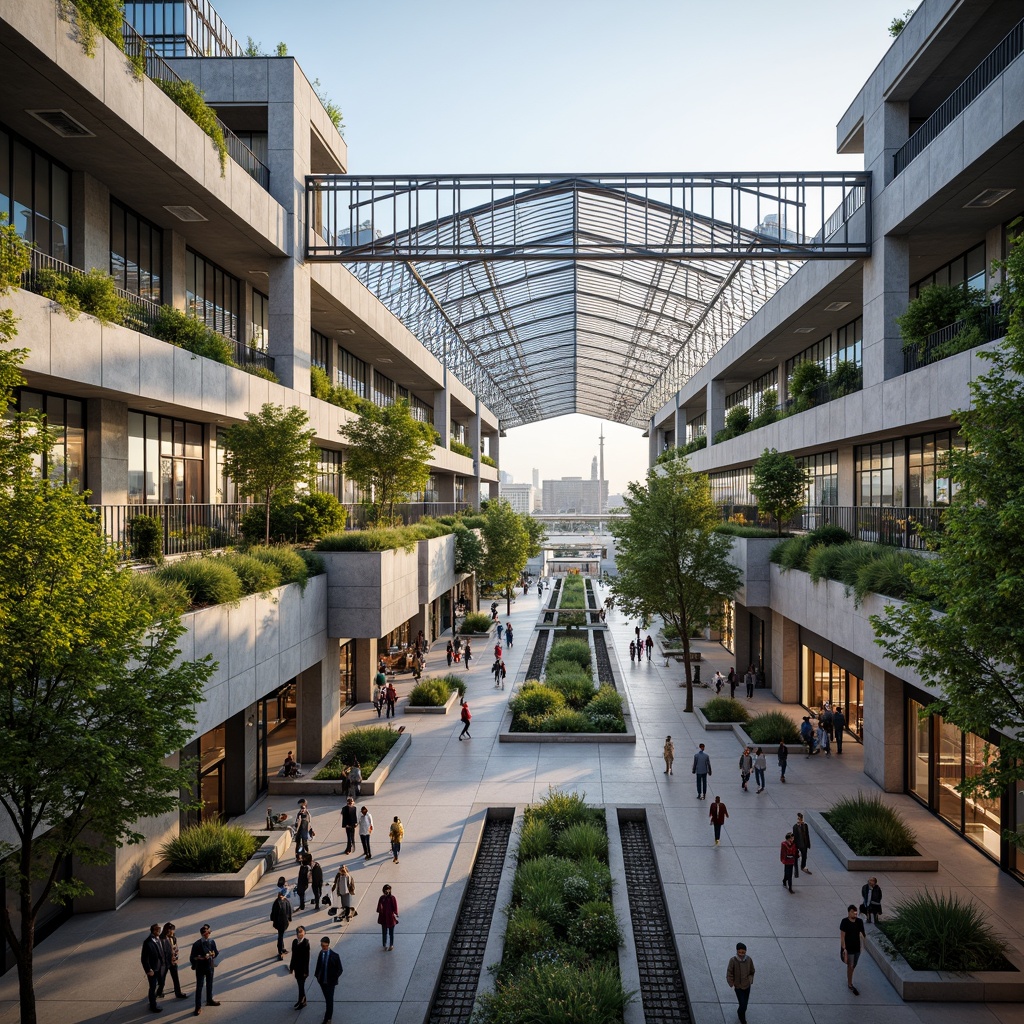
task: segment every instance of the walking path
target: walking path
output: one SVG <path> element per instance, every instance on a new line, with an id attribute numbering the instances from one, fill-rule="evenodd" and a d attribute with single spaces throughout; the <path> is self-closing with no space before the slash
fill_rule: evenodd
<path id="1" fill-rule="evenodd" d="M 694 1018 L 701 1024 L 735 1021 L 736 1001 L 724 981 L 727 961 L 739 939 L 745 941 L 757 968 L 748 1021 L 832 1024 L 1024 1024 L 1024 1006 L 1017 1004 L 903 1004 L 867 955 L 856 970 L 859 998 L 847 992 L 837 929 L 848 903 L 858 903 L 866 874 L 847 873 L 812 833 L 811 875 L 801 874 L 792 896 L 780 884 L 779 844 L 800 810 L 823 809 L 838 795 L 878 789 L 862 773 L 862 748 L 848 741 L 842 757 L 806 759 L 794 750 L 784 787 L 771 756 L 765 793 L 741 792 L 737 764 L 740 748 L 732 733 L 703 732 L 693 716 L 682 714 L 681 665 L 659 659 L 631 665 L 627 650 L 635 622 L 611 612 L 609 641 L 618 651 L 637 734 L 636 746 L 498 744 L 497 730 L 541 605 L 534 590 L 513 605 L 515 647 L 506 651 L 507 689 L 495 689 L 490 671 L 493 642 L 475 649 L 467 679 L 473 740 L 458 743 L 459 716 L 403 715 L 404 700 L 413 683 L 401 676 L 398 720 L 414 740 L 378 797 L 363 800 L 374 814 L 373 859 L 345 858 L 356 879 L 359 918 L 342 927 L 319 910 L 296 911 L 294 924 L 305 924 L 315 949 L 321 934 L 329 934 L 345 965 L 334 1020 L 374 1024 L 401 1024 L 398 1011 L 470 808 L 475 804 L 523 804 L 543 798 L 550 786 L 579 790 L 592 802 L 663 807 L 675 847 L 658 851 L 659 860 L 675 857 L 666 891 Z M 309 985 L 309 1007 L 293 1012 L 296 987 L 277 957 L 269 915 L 276 869 L 243 900 L 134 899 L 119 911 L 76 916 L 36 949 L 36 982 L 40 1024 L 95 1024 L 150 1019 L 139 950 L 151 922 L 173 920 L 185 955 L 204 921 L 211 922 L 221 952 L 214 995 L 223 1004 L 203 1012 L 207 1024 L 280 1020 L 319 1024 L 323 1001 L 315 981 Z M 907 814 L 926 849 L 940 858 L 939 874 L 878 876 L 888 908 L 899 896 L 927 886 L 972 897 L 987 907 L 996 929 L 1024 950 L 1024 889 L 905 795 L 886 797 Z M 330 880 L 341 863 L 345 840 L 338 813 L 343 800 L 333 797 L 310 800 L 316 832 L 314 850 Z M 717 849 L 688 767 L 697 742 L 705 742 L 713 763 L 708 796 L 721 795 L 731 813 Z M 391 883 L 401 911 L 393 953 L 382 955 L 375 908 L 383 883 Z M 16 971 L 0 977 L 0 1024 L 19 1020 Z M 730 668 L 730 655 L 718 644 L 704 643 L 703 679 Z M 392 864 L 386 829 L 396 813 L 406 826 L 400 864 Z M 192 1001 L 169 999 L 159 1019 L 177 1021 L 192 1016 Z M 444 673 L 446 639 L 434 644 L 427 660 L 427 675 Z M 361 705 L 345 714 L 346 727 L 378 721 L 371 705 Z M 666 733 L 674 736 L 677 772 L 666 777 L 661 754 Z M 768 691 L 755 691 L 754 710 L 780 707 Z M 181 972 L 186 992 L 194 992 L 194 977 L 187 967 Z M 698 704 L 714 694 L 698 688 Z M 294 869 L 286 863 L 282 870 L 294 883 Z M 262 822 L 262 804 L 250 816 Z"/>

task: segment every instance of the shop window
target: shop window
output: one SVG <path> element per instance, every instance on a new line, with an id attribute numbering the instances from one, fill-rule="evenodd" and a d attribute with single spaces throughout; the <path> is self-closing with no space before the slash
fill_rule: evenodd
<path id="1" fill-rule="evenodd" d="M 817 712 L 827 701 L 833 709 L 842 706 L 847 720 L 847 731 L 861 740 L 863 736 L 863 679 L 803 644 L 801 650 L 802 703 L 811 710 Z"/>

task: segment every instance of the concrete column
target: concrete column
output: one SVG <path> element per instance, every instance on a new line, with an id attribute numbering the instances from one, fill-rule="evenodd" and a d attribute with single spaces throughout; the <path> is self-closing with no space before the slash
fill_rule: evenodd
<path id="1" fill-rule="evenodd" d="M 661 452 L 661 448 L 659 438 L 659 431 L 652 416 L 649 422 L 648 429 L 649 455 L 649 466 L 654 466 L 658 457 Z"/>
<path id="2" fill-rule="evenodd" d="M 837 502 L 839 506 L 852 506 L 856 504 L 856 485 L 854 477 L 854 445 L 840 445 L 838 449 L 838 497 Z"/>
<path id="3" fill-rule="evenodd" d="M 165 230 L 163 236 L 163 264 L 162 297 L 163 304 L 172 306 L 180 310 L 186 310 L 186 241 L 184 236 L 173 230 Z"/>
<path id="4" fill-rule="evenodd" d="M 864 313 L 863 368 L 864 387 L 868 388 L 903 373 L 903 358 L 902 339 L 895 319 L 907 309 L 909 301 L 909 246 L 906 236 L 885 236 L 873 241 L 872 256 L 864 262 L 863 283 Z"/>
<path id="5" fill-rule="evenodd" d="M 734 659 L 737 672 L 742 675 L 751 661 L 750 643 L 751 639 L 750 632 L 750 614 L 748 608 L 736 601 L 734 620 Z"/>
<path id="6" fill-rule="evenodd" d="M 310 394 L 310 377 L 311 357 L 310 278 L 303 266 L 291 260 L 278 260 L 272 267 L 270 275 L 270 289 L 269 310 L 270 332 L 269 354 L 275 359 L 274 371 L 282 384 L 304 394 Z"/>
<path id="7" fill-rule="evenodd" d="M 353 641 L 355 645 L 355 664 L 354 669 L 355 691 L 355 698 L 357 703 L 363 703 L 372 701 L 373 679 L 377 671 L 378 653 L 378 638 L 357 638 Z"/>
<path id="8" fill-rule="evenodd" d="M 231 817 L 241 816 L 256 799 L 256 728 L 257 706 L 255 703 L 225 720 L 225 799 L 224 812 Z"/>
<path id="9" fill-rule="evenodd" d="M 800 649 L 799 640 L 799 629 L 797 623 L 787 618 L 780 613 L 773 611 L 771 626 L 771 656 L 769 677 L 773 694 L 784 703 L 800 703 L 799 666 Z"/>
<path id="10" fill-rule="evenodd" d="M 110 192 L 102 182 L 90 175 L 80 172 L 72 172 L 70 185 L 72 203 L 71 244 L 70 260 L 76 266 L 85 270 L 97 268 L 105 272 L 110 271 Z"/>
<path id="11" fill-rule="evenodd" d="M 686 444 L 686 412 L 685 408 L 679 405 L 679 396 L 677 392 L 676 399 L 676 406 L 674 414 L 674 444 L 678 447 Z"/>
<path id="12" fill-rule="evenodd" d="M 338 640 L 328 639 L 328 655 L 299 674 L 297 681 L 298 692 L 296 758 L 301 763 L 316 764 L 328 753 L 338 736 L 338 717 L 340 712 L 339 663 Z"/>
<path id="13" fill-rule="evenodd" d="M 128 411 L 126 403 L 93 398 L 86 401 L 86 484 L 92 492 L 91 504 L 127 504 L 128 476 Z"/>
<path id="14" fill-rule="evenodd" d="M 725 396 L 727 388 L 727 382 L 713 379 L 707 386 L 707 411 L 706 432 L 709 446 L 713 444 L 714 435 L 725 427 Z"/>
<path id="15" fill-rule="evenodd" d="M 873 178 L 873 194 L 877 196 L 893 179 L 893 157 L 909 138 L 909 102 L 883 102 L 865 118 L 864 135 L 864 154 Z"/>
<path id="16" fill-rule="evenodd" d="M 878 666 L 864 662 L 864 718 L 863 722 L 864 772 L 887 792 L 902 792 L 904 787 L 904 719 L 905 711 L 902 682 Z M 848 710 L 847 721 L 854 721 L 854 714 Z"/>
<path id="17" fill-rule="evenodd" d="M 488 454 L 500 468 L 500 440 L 501 432 L 499 428 L 488 434 Z"/>
<path id="18" fill-rule="evenodd" d="M 455 498 L 454 483 L 454 474 L 442 472 L 436 472 L 435 477 L 437 488 L 437 501 L 454 503 Z"/>
<path id="19" fill-rule="evenodd" d="M 465 503 L 478 512 L 480 511 L 481 482 L 478 477 L 464 477 L 465 485 L 464 491 L 465 495 Z"/>
<path id="20" fill-rule="evenodd" d="M 438 444 L 445 449 L 449 448 L 451 416 L 450 391 L 446 385 L 445 387 L 434 391 L 434 402 L 433 425 L 439 436 Z"/>
<path id="21" fill-rule="evenodd" d="M 469 438 L 468 442 L 473 454 L 474 486 L 475 492 L 471 500 L 474 507 L 479 511 L 481 492 L 481 472 L 480 449 L 482 438 L 482 423 L 480 409 L 480 399 L 476 398 L 474 415 L 470 421 Z"/>

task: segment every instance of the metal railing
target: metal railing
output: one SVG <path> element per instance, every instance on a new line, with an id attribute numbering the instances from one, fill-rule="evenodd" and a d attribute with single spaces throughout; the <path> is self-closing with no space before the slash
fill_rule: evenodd
<path id="1" fill-rule="evenodd" d="M 90 506 L 100 518 L 102 531 L 107 540 L 117 551 L 120 560 L 125 561 L 142 556 L 132 541 L 131 521 L 140 516 L 153 517 L 159 520 L 163 555 L 176 555 L 207 551 L 238 543 L 242 538 L 240 526 L 241 516 L 247 511 L 265 507 L 257 504 L 116 504 Z"/>
<path id="2" fill-rule="evenodd" d="M 1024 20 L 1021 20 L 978 66 L 911 136 L 894 157 L 894 177 L 898 175 L 947 127 L 1024 51 Z"/>
<path id="3" fill-rule="evenodd" d="M 455 515 L 470 508 L 466 502 L 421 502 L 395 504 L 395 513 L 397 518 L 407 525 L 412 524 L 426 517 L 437 518 L 443 516 Z M 346 529 L 364 529 L 371 525 L 370 516 L 372 510 L 371 506 L 361 503 L 344 503 L 343 507 L 347 510 L 348 516 L 346 523 Z"/>
<path id="4" fill-rule="evenodd" d="M 848 222 L 855 212 L 864 205 L 868 197 L 868 189 L 862 185 L 853 187 L 836 209 L 826 221 L 820 233 L 820 239 L 828 240 Z M 815 240 L 820 240 L 818 235 Z"/>
<path id="5" fill-rule="evenodd" d="M 115 288 L 116 295 L 126 304 L 121 325 L 152 337 L 158 338 L 155 327 L 162 306 L 155 302 L 120 288 Z M 85 276 L 83 271 L 73 265 L 65 263 L 38 250 L 33 250 L 31 268 L 22 275 L 21 288 L 41 295 L 48 286 L 48 271 L 68 277 L 76 276 L 81 277 Z M 231 346 L 233 363 L 240 368 L 261 367 L 274 372 L 274 359 L 265 352 L 234 339 L 212 332 Z"/>
<path id="6" fill-rule="evenodd" d="M 1001 303 L 997 302 L 929 335 L 922 346 L 912 346 L 904 350 L 904 373 L 909 372 L 964 350 L 963 346 L 954 350 L 943 351 L 944 347 L 963 333 L 976 327 L 980 329 L 980 336 L 969 347 L 993 341 L 1006 335 L 1007 319 L 1002 310 Z"/>
<path id="7" fill-rule="evenodd" d="M 125 53 L 137 66 L 144 63 L 145 74 L 154 81 L 178 84 L 185 82 L 134 27 L 125 19 L 122 26 L 122 33 Z M 232 160 L 244 169 L 268 192 L 270 187 L 270 172 L 264 163 L 217 117 L 216 121 L 222 132 L 228 153 Z"/>

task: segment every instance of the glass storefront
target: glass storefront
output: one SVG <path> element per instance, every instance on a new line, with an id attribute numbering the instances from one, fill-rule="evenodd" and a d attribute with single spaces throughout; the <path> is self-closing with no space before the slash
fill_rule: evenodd
<path id="1" fill-rule="evenodd" d="M 339 666 L 340 706 L 343 710 L 356 704 L 356 683 L 355 644 L 352 640 L 339 645 Z"/>
<path id="2" fill-rule="evenodd" d="M 863 702 L 864 688 L 862 678 L 802 644 L 801 656 L 802 703 L 808 708 L 817 711 L 827 700 L 833 709 L 842 706 L 847 720 L 847 730 L 859 740 L 863 739 Z"/>
<path id="3" fill-rule="evenodd" d="M 224 820 L 225 794 L 225 767 L 226 745 L 225 727 L 222 723 L 199 738 L 199 795 L 202 805 L 198 815 L 201 821 L 214 820 Z"/>

